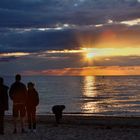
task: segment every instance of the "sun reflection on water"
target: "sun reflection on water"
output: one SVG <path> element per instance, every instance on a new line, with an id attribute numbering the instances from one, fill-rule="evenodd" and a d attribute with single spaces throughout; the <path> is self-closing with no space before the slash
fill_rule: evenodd
<path id="1" fill-rule="evenodd" d="M 89 97 L 95 97 L 96 93 L 95 89 L 94 91 L 95 87 L 95 77 L 93 76 L 87 76 L 85 77 L 84 78 L 84 88 L 83 92 L 84 90 L 83 94 L 84 96 Z"/>
<path id="2" fill-rule="evenodd" d="M 97 94 L 95 80 L 97 79 L 93 76 L 86 76 L 85 78 L 84 76 L 83 95 L 84 101 L 82 102 L 84 102 L 81 107 L 82 111 L 85 113 L 94 113 L 99 112 L 99 109 L 97 103 Z"/>

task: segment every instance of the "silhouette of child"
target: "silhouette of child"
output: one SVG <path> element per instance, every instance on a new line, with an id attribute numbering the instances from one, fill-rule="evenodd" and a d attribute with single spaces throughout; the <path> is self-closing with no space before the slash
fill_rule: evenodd
<path id="1" fill-rule="evenodd" d="M 33 132 L 36 132 L 36 108 L 39 103 L 39 98 L 38 93 L 34 87 L 34 84 L 31 82 L 29 82 L 28 85 L 28 89 L 27 94 L 28 92 L 27 97 L 27 107 L 26 105 L 27 110 L 28 122 L 28 127 L 31 132 L 33 128 Z"/>
<path id="2" fill-rule="evenodd" d="M 62 119 L 62 113 L 65 108 L 65 106 L 63 105 L 56 105 L 52 107 L 52 111 L 55 115 L 56 123 L 57 126 L 59 124 L 61 119 Z"/>

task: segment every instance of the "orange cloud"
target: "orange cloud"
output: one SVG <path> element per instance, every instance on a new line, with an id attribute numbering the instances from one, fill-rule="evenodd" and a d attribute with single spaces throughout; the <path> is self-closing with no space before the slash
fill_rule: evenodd
<path id="1" fill-rule="evenodd" d="M 79 44 L 79 47 L 84 48 L 121 48 L 130 47 L 134 48 L 139 47 L 140 42 L 139 38 L 140 34 L 140 31 L 136 29 L 132 28 L 128 29 L 127 27 L 122 25 L 123 26 L 116 26 L 113 28 L 107 26 L 105 30 L 98 32 L 100 33 L 87 33 L 79 35 L 78 35 L 77 39 Z"/>
<path id="2" fill-rule="evenodd" d="M 140 75 L 140 66 L 131 67 L 131 66 L 124 67 L 116 66 L 108 66 L 106 67 L 102 66 L 99 66 L 95 67 L 91 67 L 75 68 L 69 68 L 59 69 L 55 69 L 39 71 L 26 71 L 22 73 L 25 75 L 46 75 L 63 76 L 82 76 L 99 75 L 111 75 L 109 76 L 114 75 Z"/>

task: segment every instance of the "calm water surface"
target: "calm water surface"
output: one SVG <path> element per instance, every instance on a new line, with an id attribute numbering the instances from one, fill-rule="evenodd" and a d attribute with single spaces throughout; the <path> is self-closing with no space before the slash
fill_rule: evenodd
<path id="1" fill-rule="evenodd" d="M 60 77 L 46 76 L 27 76 L 22 78 L 23 82 L 27 84 L 27 82 L 31 81 L 34 82 L 39 93 L 40 99 L 40 105 L 38 106 L 37 113 L 40 114 L 44 114 L 51 113 L 51 109 L 53 105 L 59 104 L 63 104 L 66 106 L 65 113 L 80 113 L 87 114 L 102 115 L 125 116 L 140 116 L 140 76 L 112 76 L 96 77 L 92 76 L 80 77 L 68 77 L 64 76 Z M 5 76 L 5 82 L 9 87 L 14 80 L 14 77 L 10 76 Z M 11 113 L 11 107 L 10 110 L 8 113 Z"/>

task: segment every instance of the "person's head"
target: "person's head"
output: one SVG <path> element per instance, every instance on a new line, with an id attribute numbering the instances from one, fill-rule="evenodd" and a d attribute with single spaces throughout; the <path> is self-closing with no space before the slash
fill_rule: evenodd
<path id="1" fill-rule="evenodd" d="M 65 108 L 65 105 L 54 105 L 52 108 L 53 113 L 56 114 L 61 114 Z"/>
<path id="2" fill-rule="evenodd" d="M 3 85 L 4 80 L 1 76 L 0 79 L 0 85 Z"/>
<path id="3" fill-rule="evenodd" d="M 29 89 L 33 89 L 34 87 L 34 83 L 30 82 L 27 84 L 28 88 Z"/>
<path id="4" fill-rule="evenodd" d="M 18 73 L 15 77 L 16 82 L 17 81 L 20 81 L 21 79 L 21 75 L 19 74 Z"/>

